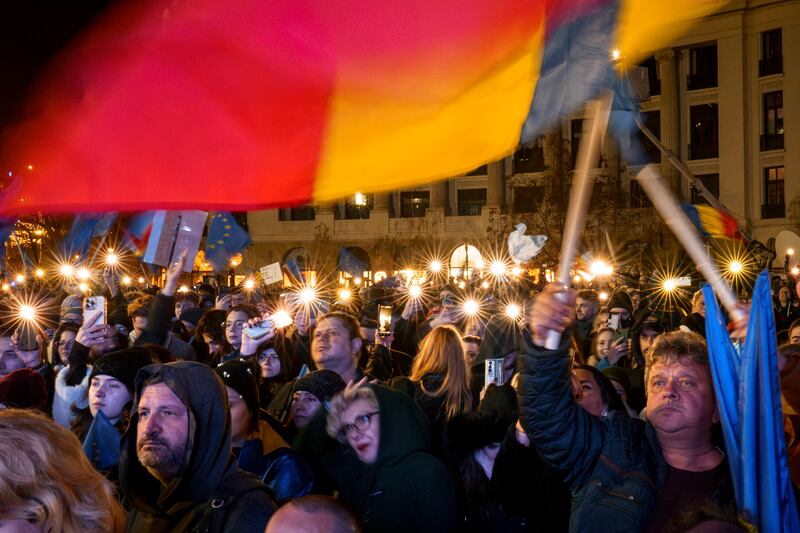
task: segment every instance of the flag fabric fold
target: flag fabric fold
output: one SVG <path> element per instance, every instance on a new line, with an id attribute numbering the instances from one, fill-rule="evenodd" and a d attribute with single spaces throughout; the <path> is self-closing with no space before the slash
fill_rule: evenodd
<path id="1" fill-rule="evenodd" d="M 117 466 L 119 462 L 121 436 L 118 430 L 108 419 L 100 409 L 95 416 L 88 430 L 83 443 L 83 451 L 95 467 L 100 471 L 109 470 Z"/>
<path id="2" fill-rule="evenodd" d="M 338 266 L 340 271 L 347 273 L 354 277 L 359 277 L 363 276 L 364 271 L 368 270 L 369 265 L 359 259 L 351 252 L 344 247 L 339 246 L 339 255 Z"/>
<path id="3" fill-rule="evenodd" d="M 683 210 L 704 238 L 724 238 L 743 241 L 744 239 L 739 229 L 738 222 L 733 216 L 711 206 L 705 205 L 699 205 L 683 204 Z"/>
<path id="4" fill-rule="evenodd" d="M 610 49 L 618 47 L 622 61 L 632 64 L 668 44 L 698 18 L 721 8 L 726 0 L 470 0 L 387 0 L 380 2 L 361 0 L 245 0 L 174 2 L 165 10 L 161 0 L 121 1 L 66 52 L 30 98 L 28 119 L 9 131 L 2 146 L 2 161 L 11 169 L 28 169 L 1 178 L 0 212 L 17 215 L 38 212 L 133 211 L 148 209 L 241 211 L 333 200 L 359 190 L 366 193 L 417 185 L 456 175 L 512 153 L 521 140 L 529 140 L 615 82 Z"/>
<path id="5" fill-rule="evenodd" d="M 800 531 L 800 525 L 789 472 L 782 416 L 775 326 L 770 289 L 769 274 L 765 271 L 758 276 L 755 286 L 746 339 L 737 351 L 729 338 L 722 313 L 716 298 L 710 287 L 703 288 L 706 305 L 706 332 L 714 386 L 739 510 L 743 517 L 762 531 L 779 532 Z"/>

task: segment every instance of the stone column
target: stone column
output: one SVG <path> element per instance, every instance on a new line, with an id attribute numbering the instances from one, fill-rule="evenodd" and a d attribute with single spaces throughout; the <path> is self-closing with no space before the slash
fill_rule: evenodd
<path id="1" fill-rule="evenodd" d="M 662 144 L 680 158 L 680 117 L 679 94 L 679 80 L 677 58 L 675 51 L 671 49 L 666 49 L 655 54 L 656 61 L 660 76 L 661 84 L 660 129 L 660 140 Z M 661 171 L 667 183 L 678 196 L 682 197 L 681 177 L 679 171 L 671 164 L 666 156 L 662 153 L 661 160 Z"/>
<path id="2" fill-rule="evenodd" d="M 503 159 L 488 163 L 487 168 L 487 201 L 486 208 L 492 208 L 501 209 L 505 207 L 505 184 L 504 161 Z"/>
<path id="3" fill-rule="evenodd" d="M 445 180 L 435 182 L 431 185 L 430 196 L 430 208 L 435 209 L 443 209 L 447 204 L 448 199 L 447 196 L 447 181 Z"/>
<path id="4" fill-rule="evenodd" d="M 543 158 L 548 171 L 555 175 L 560 176 L 563 171 L 563 143 L 562 134 L 560 126 L 556 126 L 547 130 L 544 137 Z"/>
<path id="5" fill-rule="evenodd" d="M 373 207 L 374 210 L 384 210 L 388 211 L 390 206 L 391 196 L 391 192 L 383 192 L 374 194 Z"/>

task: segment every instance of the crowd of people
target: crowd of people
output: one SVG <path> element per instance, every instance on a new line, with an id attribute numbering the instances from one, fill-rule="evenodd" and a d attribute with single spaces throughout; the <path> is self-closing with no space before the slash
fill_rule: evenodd
<path id="1" fill-rule="evenodd" d="M 636 283 L 621 281 L 600 291 L 588 285 L 564 290 L 524 279 L 483 290 L 481 314 L 462 310 L 468 290 L 448 281 L 426 287 L 427 297 L 412 296 L 404 284 L 366 287 L 346 301 L 287 307 L 285 299 L 256 291 L 225 290 L 202 284 L 179 293 L 180 266 L 169 267 L 162 287 L 143 290 L 120 287 L 113 273 L 104 274 L 102 292 L 108 304 L 104 313 L 84 316 L 84 297 L 67 286 L 40 295 L 39 320 L 10 321 L 0 327 L 0 531 L 231 531 L 383 532 L 388 531 L 749 531 L 746 519 L 736 507 L 709 366 L 702 291 L 692 294 L 684 312 L 666 311 Z M 783 406 L 790 471 L 795 487 L 800 487 L 800 298 L 792 276 L 775 276 L 773 291 Z M 500 309 L 510 292 L 524 304 L 518 316 Z M 392 306 L 391 328 L 379 323 L 378 306 Z M 543 348 L 552 331 L 562 335 L 557 349 Z M 274 319 L 278 310 L 293 315 L 288 325 Z M 4 299 L 5 317 L 13 315 L 14 298 Z"/>

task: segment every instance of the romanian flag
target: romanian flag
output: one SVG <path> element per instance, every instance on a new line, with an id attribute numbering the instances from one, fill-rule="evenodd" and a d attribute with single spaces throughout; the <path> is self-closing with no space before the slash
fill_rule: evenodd
<path id="1" fill-rule="evenodd" d="M 738 240 L 744 240 L 739 228 L 737 220 L 730 214 L 719 210 L 711 206 L 683 204 L 683 210 L 690 219 L 704 238 L 724 238 Z"/>
<path id="2" fill-rule="evenodd" d="M 184 2 L 134 0 L 117 5 L 61 56 L 30 102 L 25 121 L 3 135 L 1 162 L 9 168 L 23 169 L 0 183 L 0 214 L 157 209 L 249 210 L 332 200 L 358 191 L 371 192 L 421 184 L 458 174 L 511 153 L 520 142 L 535 138 L 554 120 L 573 111 L 614 82 L 611 50 L 618 50 L 621 62 L 632 64 L 669 43 L 697 19 L 725 5 L 725 0 L 320 0 L 195 0 Z"/>

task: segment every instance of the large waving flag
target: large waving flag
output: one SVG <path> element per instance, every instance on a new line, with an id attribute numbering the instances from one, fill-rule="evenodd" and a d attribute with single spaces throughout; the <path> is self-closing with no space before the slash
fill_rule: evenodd
<path id="1" fill-rule="evenodd" d="M 232 256 L 240 252 L 250 245 L 251 239 L 249 235 L 236 221 L 231 212 L 217 212 L 212 215 L 206 242 L 205 259 L 214 266 L 215 271 L 220 271 L 226 269 Z"/>
<path id="2" fill-rule="evenodd" d="M 745 518 L 763 532 L 800 532 L 800 525 L 789 473 L 782 417 L 775 325 L 772 307 L 769 276 L 766 271 L 759 275 L 755 286 L 746 339 L 738 352 L 732 345 L 716 298 L 709 285 L 703 289 L 706 303 L 706 331 L 714 384 L 738 507 Z"/>
<path id="3" fill-rule="evenodd" d="M 0 183 L 0 213 L 167 209 L 246 210 L 337 199 L 355 191 L 371 192 L 424 183 L 458 174 L 512 152 L 519 142 L 533 139 L 553 120 L 572 111 L 612 83 L 611 47 L 619 50 L 622 60 L 632 63 L 669 43 L 695 20 L 727 3 L 723 0 L 324 0 L 200 0 L 166 3 L 160 0 L 134 0 L 119 4 L 67 52 L 30 104 L 29 120 L 11 131 L 3 144 L 3 162 L 11 168 L 31 168 Z"/>
<path id="4" fill-rule="evenodd" d="M 692 222 L 697 228 L 704 238 L 724 238 L 736 240 L 744 240 L 735 217 L 712 206 L 683 204 L 682 208 Z"/>

